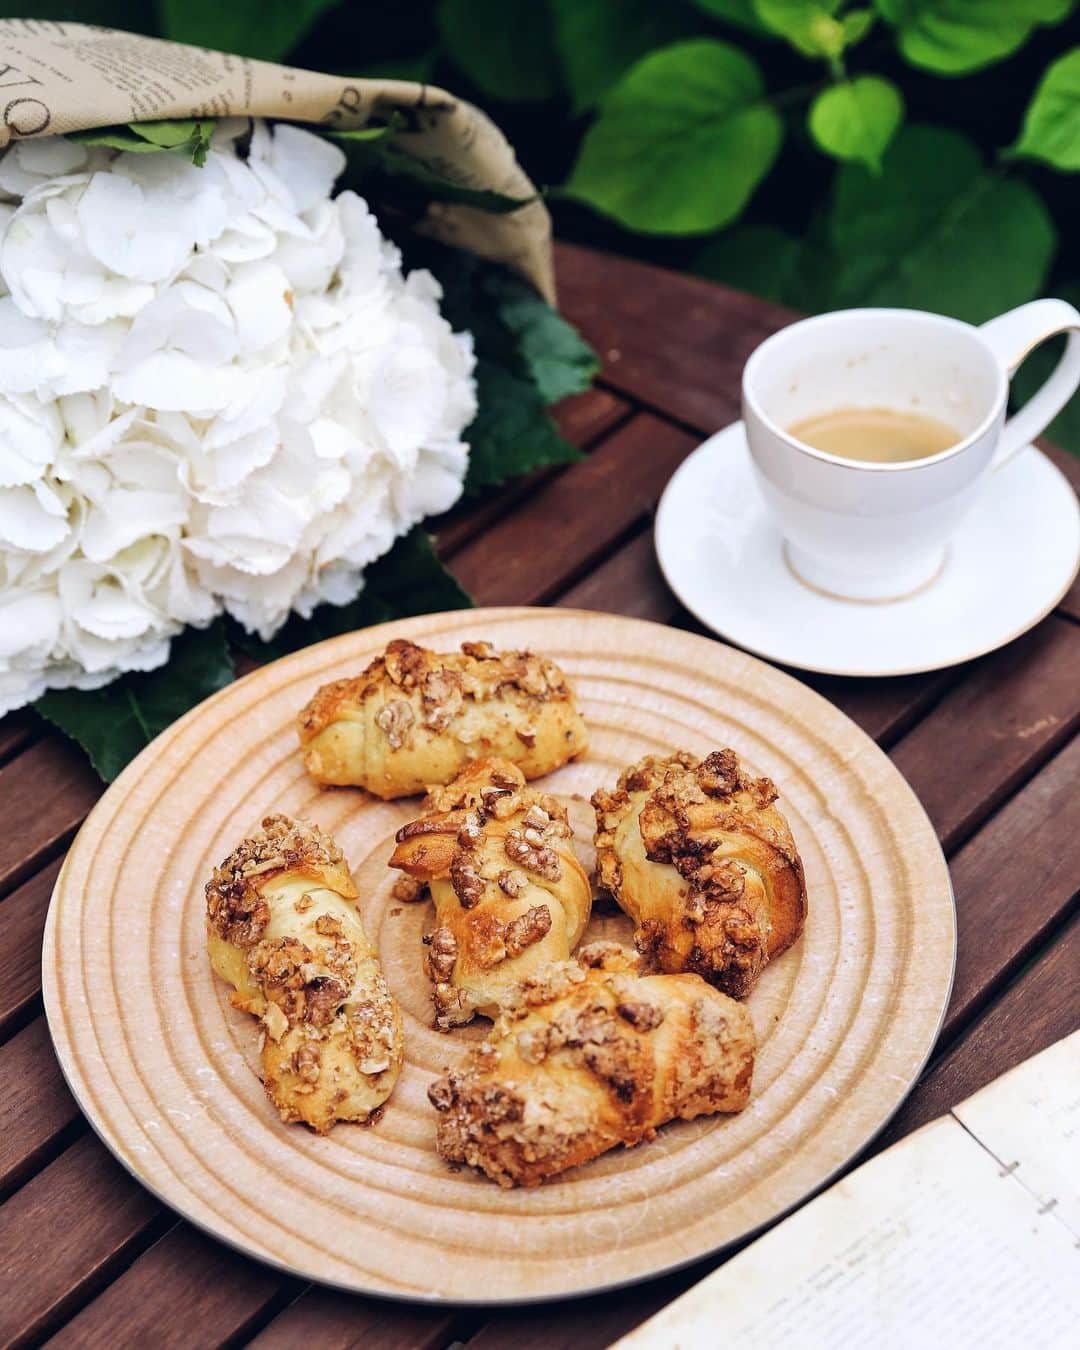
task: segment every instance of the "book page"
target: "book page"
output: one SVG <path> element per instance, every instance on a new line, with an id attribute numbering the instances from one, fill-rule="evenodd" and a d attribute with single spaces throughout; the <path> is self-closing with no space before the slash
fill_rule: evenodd
<path id="1" fill-rule="evenodd" d="M 643 1326 L 617 1343 L 621 1350 L 687 1350 L 729 1346 L 736 1350 L 828 1350 L 839 1346 L 897 1350 L 1061 1350 L 1076 1346 L 1080 1315 L 1080 1254 L 1068 1229 L 1037 1203 L 951 1115 L 931 1124 L 854 1172 L 738 1255 Z"/>
<path id="2" fill-rule="evenodd" d="M 952 1114 L 1033 1194 L 1039 1205 L 1048 1208 L 1080 1244 L 1080 1032 L 1076 1032 L 999 1078 L 954 1109 Z"/>

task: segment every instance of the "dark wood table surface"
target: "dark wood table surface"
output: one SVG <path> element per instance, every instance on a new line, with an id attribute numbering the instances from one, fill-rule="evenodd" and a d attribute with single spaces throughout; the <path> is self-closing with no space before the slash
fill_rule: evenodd
<path id="1" fill-rule="evenodd" d="M 707 1273 L 716 1261 L 612 1295 L 516 1310 L 437 1310 L 336 1293 L 289 1278 L 206 1238 L 143 1190 L 99 1143 L 66 1090 L 50 1047 L 40 994 L 40 944 L 50 891 L 67 845 L 102 789 L 80 752 L 26 712 L 0 720 L 0 1201 L 0 1343 L 185 1346 L 441 1347 L 463 1341 L 472 1350 L 605 1346 Z M 959 948 L 955 987 L 940 1040 L 918 1085 L 870 1154 L 944 1111 L 979 1087 L 1080 1024 L 1080 926 L 1076 917 L 1080 826 L 1080 585 L 1055 612 L 1010 646 L 965 666 L 924 676 L 875 680 L 808 677 L 886 749 L 924 803 L 950 860 L 958 908 Z M 651 513 L 670 474 L 705 435 L 737 418 L 740 368 L 754 345 L 793 316 L 780 308 L 693 278 L 568 246 L 559 246 L 561 305 L 603 355 L 604 371 L 598 386 L 558 410 L 564 433 L 588 453 L 570 468 L 521 482 L 438 523 L 442 555 L 480 604 L 556 604 L 603 610 L 694 628 L 657 573 L 651 538 Z M 1049 451 L 1074 484 L 1080 481 L 1080 461 Z"/>

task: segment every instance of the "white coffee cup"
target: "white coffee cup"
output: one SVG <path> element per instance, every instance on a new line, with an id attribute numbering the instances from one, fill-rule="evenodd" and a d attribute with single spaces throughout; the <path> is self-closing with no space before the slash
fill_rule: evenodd
<path id="1" fill-rule="evenodd" d="M 945 563 L 949 538 L 975 503 L 984 479 L 1042 432 L 1080 384 L 1080 313 L 1065 301 L 1042 298 L 979 326 L 921 311 L 879 308 L 838 311 L 796 322 L 767 339 L 751 356 L 743 373 L 743 418 L 758 482 L 784 536 L 787 562 L 799 579 L 820 590 L 849 599 L 886 600 L 908 595 L 933 581 Z M 857 407 L 918 412 L 957 428 L 957 443 L 934 455 L 900 462 L 874 462 L 840 458 L 797 440 L 786 428 L 816 414 Z M 1052 375 L 1019 413 L 1005 421 L 1010 377 L 1037 344 L 1068 331 L 1067 349 Z"/>

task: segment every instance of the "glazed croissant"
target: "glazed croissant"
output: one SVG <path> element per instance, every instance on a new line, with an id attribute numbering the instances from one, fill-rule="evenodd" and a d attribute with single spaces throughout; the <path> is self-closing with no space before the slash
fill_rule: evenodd
<path id="1" fill-rule="evenodd" d="M 338 680 L 321 688 L 300 714 L 299 729 L 307 769 L 319 784 L 359 786 L 384 799 L 420 792 L 432 784 L 447 784 L 472 759 L 495 755 L 517 763 L 527 779 L 547 774 L 582 752 L 586 746 L 585 727 L 564 674 L 553 662 L 527 652 L 497 653 L 487 642 L 464 643 L 460 653 L 437 654 L 405 640 L 393 640 L 359 677 Z"/>
<path id="2" fill-rule="evenodd" d="M 427 814 L 398 831 L 398 845 L 389 863 L 417 881 L 430 884 L 437 926 L 427 939 L 426 967 L 434 985 L 435 1023 L 441 1029 L 469 1021 L 477 1012 L 496 1015 L 507 988 L 543 964 L 566 959 L 586 928 L 591 910 L 591 885 L 572 848 L 565 810 L 555 798 L 527 789 L 519 767 L 495 758 L 473 762 L 450 786 L 433 790 L 426 803 Z"/>
<path id="3" fill-rule="evenodd" d="M 462 1069 L 447 1072 L 429 1086 L 429 1098 L 439 1113 L 436 1148 L 447 1161 L 477 1166 L 502 1186 L 535 1186 L 548 1177 L 593 1158 L 618 1144 L 631 1145 L 653 1136 L 657 1127 L 673 1119 L 741 1110 L 748 1102 L 755 1050 L 752 1022 L 746 1009 L 693 975 L 638 976 L 636 955 L 610 942 L 584 947 L 576 959 L 546 966 L 518 985 L 487 1041 L 471 1049 Z"/>
<path id="4" fill-rule="evenodd" d="M 700 761 L 686 752 L 667 757 L 649 756 L 622 773 L 615 792 L 599 791 L 591 798 L 597 813 L 596 845 L 600 880 L 636 924 L 635 942 L 663 971 L 695 971 L 735 998 L 747 995 L 765 965 L 799 938 L 807 914 L 803 868 L 788 823 L 773 804 L 778 792 L 769 779 L 746 776 L 733 750 L 723 749 Z"/>
<path id="5" fill-rule="evenodd" d="M 403 1060 L 401 1015 L 382 975 L 354 904 L 358 893 L 341 851 L 332 839 L 313 826 L 277 814 L 264 818 L 261 830 L 242 842 L 215 872 L 206 886 L 208 950 L 214 971 L 233 987 L 232 1006 L 262 1019 L 262 1074 L 267 1093 L 285 1122 L 302 1121 L 320 1133 L 327 1133 L 337 1121 L 367 1121 L 390 1095 Z"/>

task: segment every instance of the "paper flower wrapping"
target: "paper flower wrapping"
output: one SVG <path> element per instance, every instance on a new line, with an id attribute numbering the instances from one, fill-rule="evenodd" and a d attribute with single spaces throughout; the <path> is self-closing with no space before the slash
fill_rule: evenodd
<path id="1" fill-rule="evenodd" d="M 32 700 L 49 687 L 99 687 L 123 671 L 151 669 L 167 660 L 170 640 L 186 624 L 205 624 L 224 610 L 265 639 L 295 610 L 306 616 L 321 601 L 343 603 L 356 595 L 364 568 L 423 517 L 447 509 L 460 496 L 469 455 L 462 434 L 477 412 L 471 336 L 453 332 L 439 312 L 440 286 L 428 272 L 403 274 L 399 252 L 382 235 L 364 200 L 351 191 L 329 196 L 346 160 L 338 148 L 306 130 L 239 119 L 219 124 L 203 168 L 178 154 L 121 152 L 57 138 L 17 142 L 0 159 L 0 713 Z"/>

